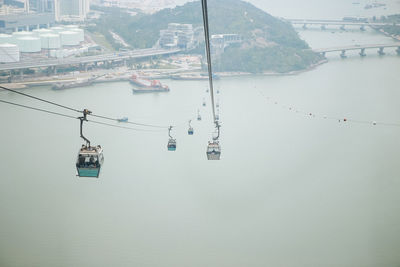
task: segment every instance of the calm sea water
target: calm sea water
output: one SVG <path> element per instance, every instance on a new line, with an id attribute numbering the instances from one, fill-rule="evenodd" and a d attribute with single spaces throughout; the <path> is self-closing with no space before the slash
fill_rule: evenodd
<path id="1" fill-rule="evenodd" d="M 77 179 L 74 165 L 80 144 L 78 121 L 1 105 L 0 198 L 0 266 L 297 266 L 400 266 L 400 193 L 400 127 L 372 125 L 372 121 L 400 122 L 399 57 L 389 50 L 387 55 L 380 58 L 372 49 L 364 59 L 354 55 L 342 61 L 337 54 L 329 55 L 330 61 L 314 70 L 293 76 L 255 76 L 220 79 L 215 85 L 222 91 L 219 95 L 222 126 L 222 161 L 212 162 L 206 160 L 205 149 L 212 132 L 210 106 L 201 107 L 207 82 L 164 80 L 173 89 L 167 94 L 132 95 L 130 84 L 124 82 L 99 85 L 56 92 L 46 87 L 30 89 L 31 94 L 78 108 L 88 108 L 97 114 L 118 117 L 127 116 L 137 122 L 180 125 L 173 132 L 179 145 L 176 152 L 167 152 L 168 131 L 152 133 L 131 131 L 92 124 L 85 125 L 85 132 L 93 144 L 102 144 L 106 156 L 100 179 Z M 307 30 L 300 33 L 313 47 L 345 45 L 357 42 L 386 43 L 392 40 L 374 33 Z M 17 95 L 1 92 L 1 99 L 30 105 L 45 106 Z M 187 136 L 187 120 L 196 116 L 198 108 L 203 116 L 203 122 L 194 121 L 195 136 Z M 367 124 L 347 123 L 323 119 L 323 115 L 371 121 Z M 316 117 L 300 115 L 287 107 L 321 115 Z"/>

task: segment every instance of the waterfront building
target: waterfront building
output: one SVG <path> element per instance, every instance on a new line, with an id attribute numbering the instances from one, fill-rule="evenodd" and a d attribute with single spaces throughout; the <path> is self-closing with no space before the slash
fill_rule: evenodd
<path id="1" fill-rule="evenodd" d="M 168 29 L 169 30 L 161 30 L 160 32 L 160 36 L 159 45 L 164 48 L 168 48 L 175 47 L 176 45 L 176 40 L 174 31 L 172 31 Z"/>
<path id="2" fill-rule="evenodd" d="M 218 55 L 222 54 L 224 52 L 225 48 L 232 44 L 237 43 L 241 43 L 242 41 L 242 37 L 238 34 L 217 34 L 211 36 L 211 43 L 210 41 L 211 46 L 211 50 L 213 54 Z"/>
<path id="3" fill-rule="evenodd" d="M 23 14 L 18 14 L 0 15 L 0 33 L 11 33 L 17 31 L 26 30 L 30 30 L 39 28 L 46 27 L 46 28 L 55 23 L 54 13 L 44 13 L 40 14 L 34 13 L 21 13 Z"/>
<path id="4" fill-rule="evenodd" d="M 194 34 L 192 24 L 169 23 L 167 30 L 161 30 L 160 33 L 159 45 L 165 48 L 178 47 L 182 49 L 187 49 L 193 46 L 193 38 Z"/>
<path id="5" fill-rule="evenodd" d="M 55 9 L 55 0 L 29 0 L 25 3 L 27 3 L 29 12 L 44 13 L 54 13 Z"/>
<path id="6" fill-rule="evenodd" d="M 8 5 L 8 1 L 2 2 L 5 4 L 0 6 L 0 33 L 11 33 L 17 31 L 25 30 L 27 31 L 39 28 L 48 27 L 55 23 L 55 0 L 25 0 L 17 2 L 14 1 L 12 5 Z"/>
<path id="7" fill-rule="evenodd" d="M 56 21 L 84 21 L 86 18 L 90 10 L 90 0 L 55 0 L 55 17 Z"/>

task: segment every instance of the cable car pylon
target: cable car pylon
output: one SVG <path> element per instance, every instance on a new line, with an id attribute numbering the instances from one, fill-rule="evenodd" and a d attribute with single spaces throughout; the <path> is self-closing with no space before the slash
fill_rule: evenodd
<path id="1" fill-rule="evenodd" d="M 76 165 L 77 171 L 79 177 L 93 177 L 98 178 L 100 173 L 101 166 L 102 166 L 104 161 L 103 150 L 100 145 L 96 146 L 97 147 L 92 147 L 89 140 L 83 135 L 83 125 L 84 121 L 88 121 L 87 119 L 87 115 L 90 115 L 92 112 L 87 109 L 83 109 L 83 116 L 77 118 L 80 120 L 80 136 L 85 142 L 79 150 Z"/>

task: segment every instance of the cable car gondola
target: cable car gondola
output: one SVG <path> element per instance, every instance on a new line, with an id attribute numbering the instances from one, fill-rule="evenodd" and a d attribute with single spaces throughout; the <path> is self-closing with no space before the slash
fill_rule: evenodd
<path id="1" fill-rule="evenodd" d="M 219 144 L 219 141 L 213 140 L 211 143 L 210 141 L 207 147 L 207 159 L 210 160 L 220 160 L 221 150 L 221 148 Z"/>
<path id="2" fill-rule="evenodd" d="M 202 120 L 200 119 L 202 119 L 199 111 L 198 109 L 198 113 L 197 120 L 200 121 Z"/>
<path id="3" fill-rule="evenodd" d="M 168 151 L 175 151 L 176 149 L 176 139 L 173 139 L 170 133 L 171 133 L 172 127 L 171 125 L 168 129 L 169 130 L 168 134 L 170 138 L 167 145 Z"/>
<path id="4" fill-rule="evenodd" d="M 217 132 L 217 136 L 212 138 L 214 139 L 213 140 L 208 142 L 207 150 L 206 152 L 208 161 L 209 160 L 220 160 L 221 152 L 221 148 L 218 140 L 219 138 L 220 130 L 220 126 L 218 122 L 214 122 L 216 123 Z"/>
<path id="5" fill-rule="evenodd" d="M 191 125 L 191 120 L 189 120 L 189 124 L 188 135 L 193 135 L 194 134 L 194 130 L 192 126 Z"/>
<path id="6" fill-rule="evenodd" d="M 104 161 L 103 150 L 100 145 L 93 147 L 90 145 L 90 141 L 85 137 L 83 135 L 83 122 L 87 120 L 87 115 L 91 114 L 90 110 L 85 109 L 83 112 L 83 117 L 79 117 L 80 121 L 80 137 L 87 143 L 82 145 L 81 149 L 79 150 L 76 165 L 77 171 L 79 177 L 89 177 L 98 178 L 100 173 L 101 167 Z"/>
<path id="7" fill-rule="evenodd" d="M 93 177 L 98 178 L 100 173 L 101 166 L 104 160 L 102 147 L 100 146 L 93 147 L 85 145 L 82 145 L 82 147 L 79 151 L 76 165 L 79 177 Z"/>

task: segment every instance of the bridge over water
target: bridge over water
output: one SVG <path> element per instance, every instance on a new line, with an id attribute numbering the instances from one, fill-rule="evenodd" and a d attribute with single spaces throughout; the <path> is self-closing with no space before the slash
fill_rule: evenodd
<path id="1" fill-rule="evenodd" d="M 387 48 L 395 48 L 397 47 L 396 51 L 400 56 L 400 41 L 399 43 L 387 44 L 377 44 L 357 45 L 348 46 L 336 47 L 315 49 L 312 50 L 315 52 L 320 53 L 324 55 L 327 53 L 332 52 L 341 52 L 340 56 L 343 58 L 347 57 L 346 56 L 346 51 L 355 50 L 360 50 L 360 51 L 359 55 L 363 57 L 366 56 L 365 51 L 367 49 L 378 49 L 378 54 L 380 55 L 384 55 L 384 49 Z"/>
<path id="2" fill-rule="evenodd" d="M 374 22 L 364 21 L 357 21 L 335 20 L 313 19 L 289 19 L 286 21 L 288 21 L 294 25 L 297 24 L 303 25 L 303 28 L 307 28 L 307 25 L 320 25 L 322 30 L 326 29 L 326 26 L 330 25 L 341 26 L 341 29 L 345 30 L 345 26 L 359 26 L 361 30 L 365 30 L 365 27 L 379 27 L 383 26 L 392 25 L 400 26 L 400 24 Z"/>

